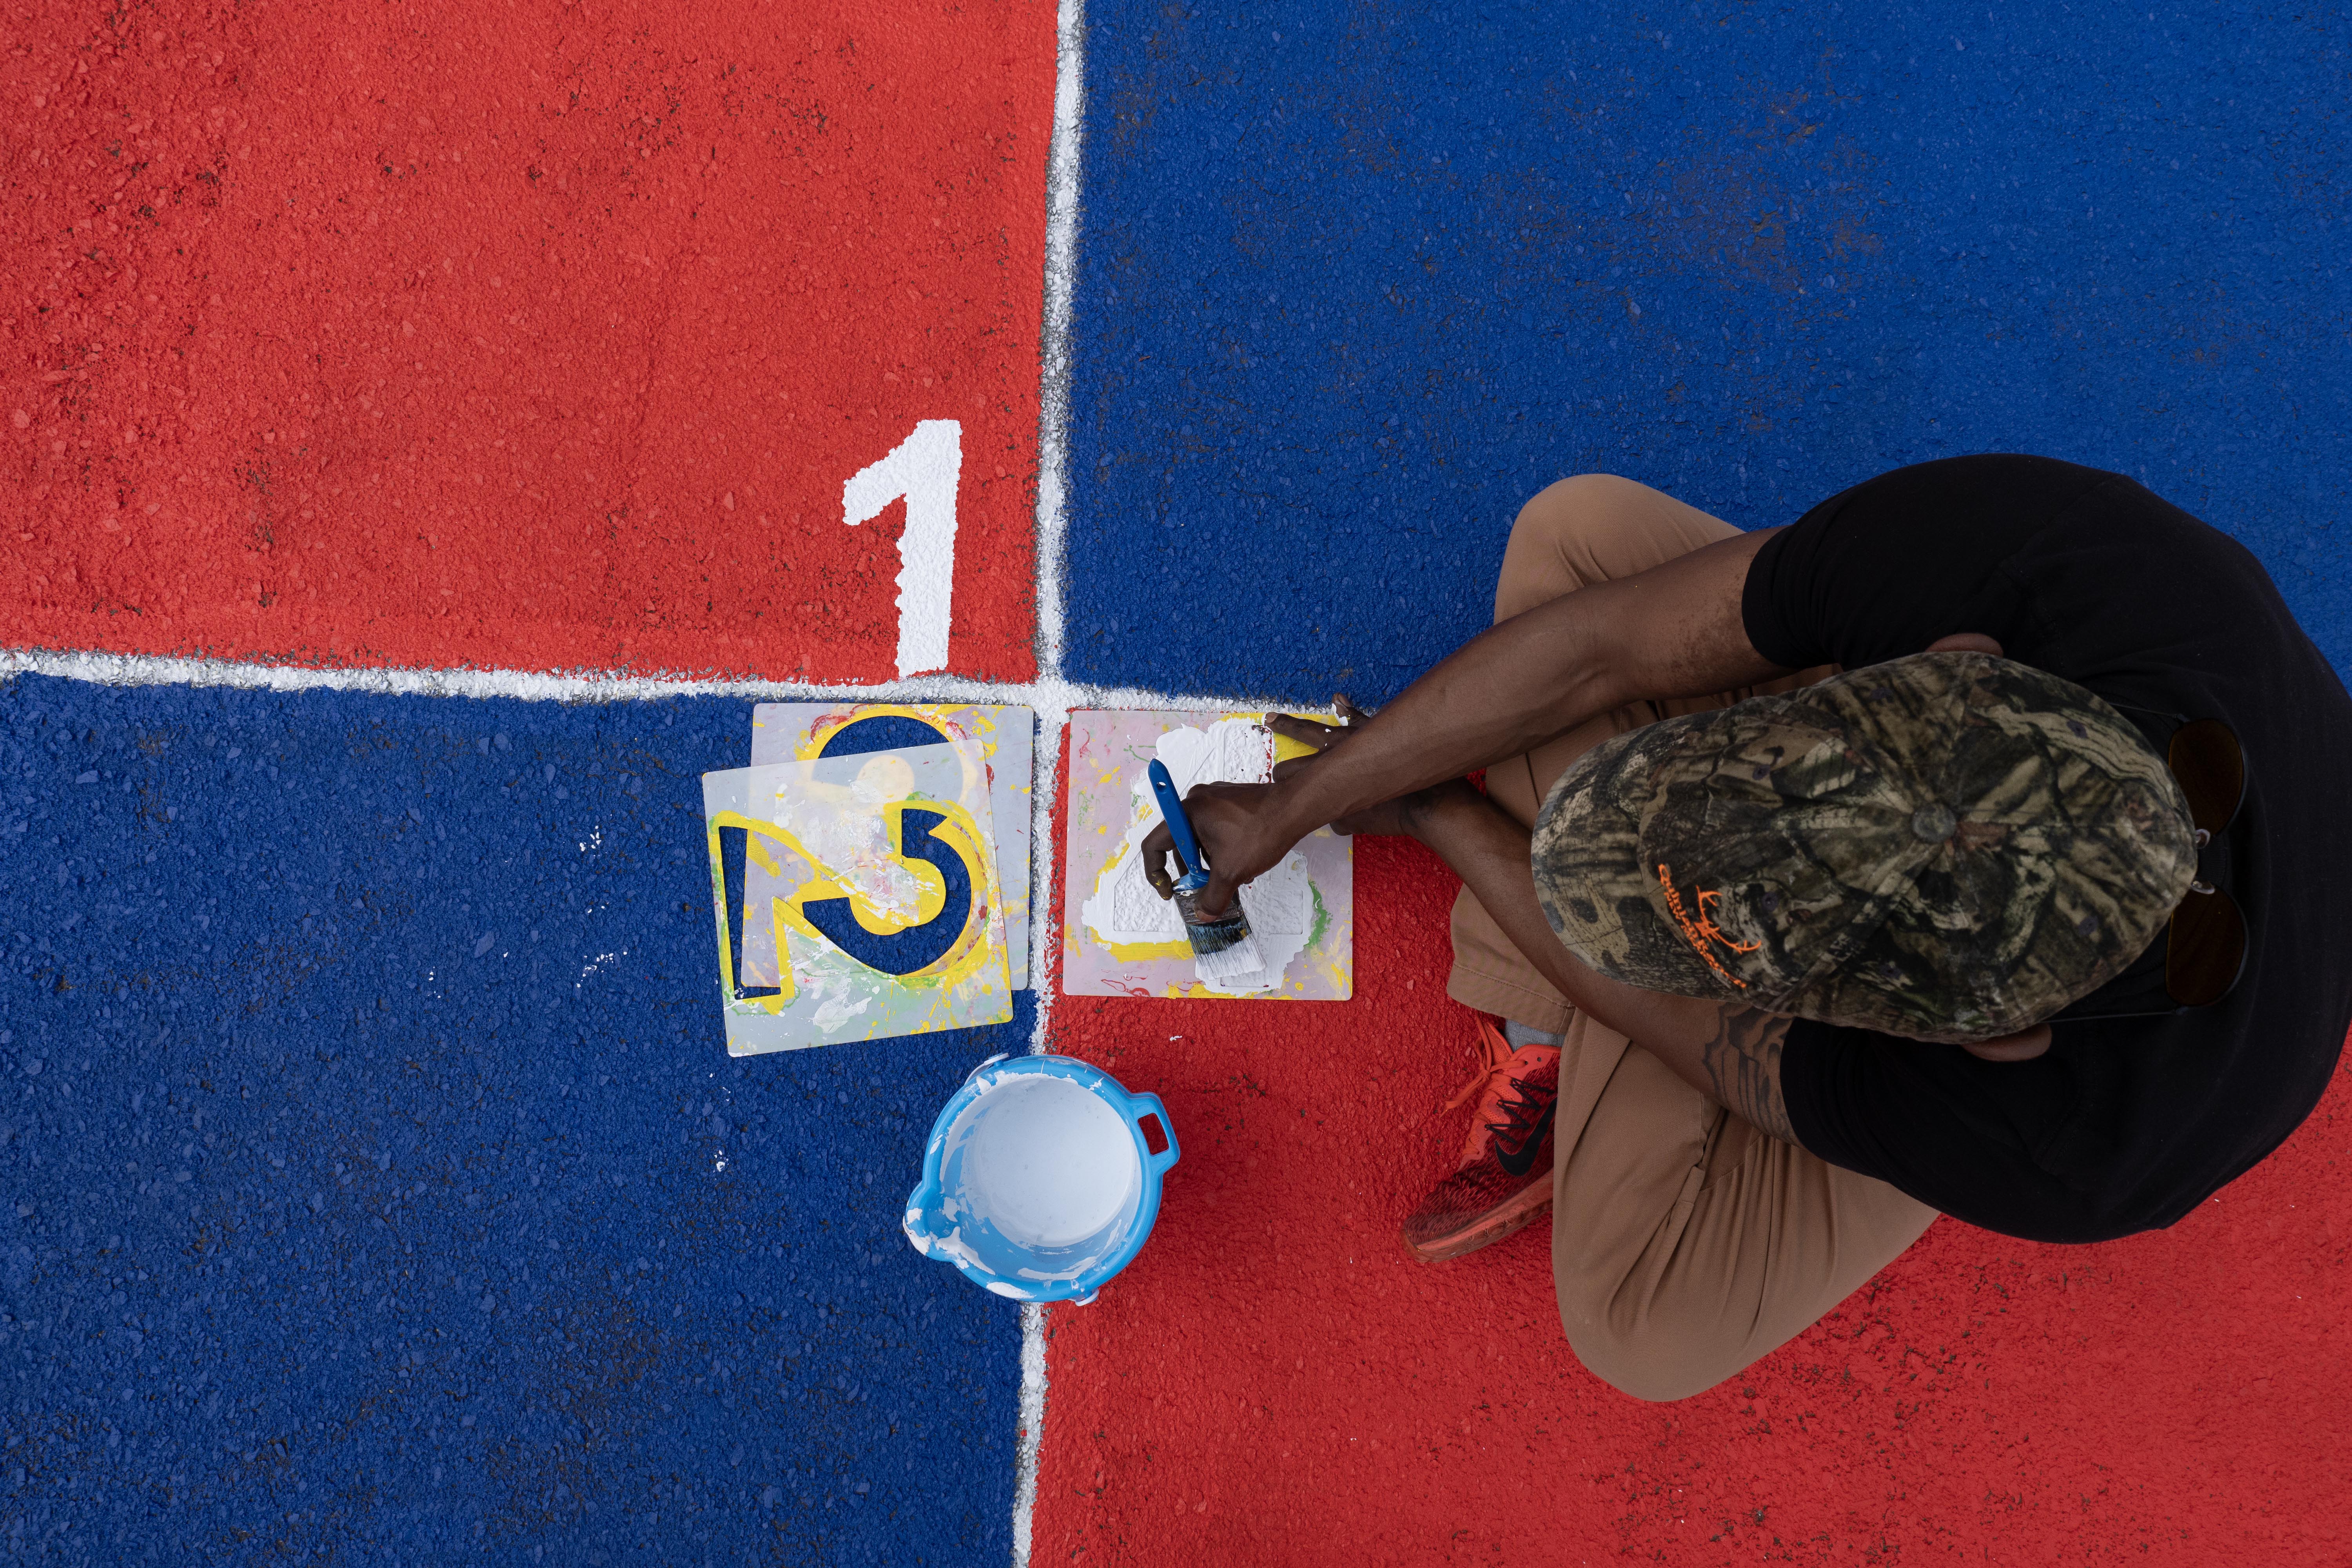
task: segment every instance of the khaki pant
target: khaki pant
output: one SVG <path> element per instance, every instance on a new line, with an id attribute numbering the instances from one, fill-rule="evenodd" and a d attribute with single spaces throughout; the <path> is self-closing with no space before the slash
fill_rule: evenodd
<path id="1" fill-rule="evenodd" d="M 1553 1258 L 1557 1298 L 1568 1341 L 1587 1369 L 1623 1392 L 1650 1401 L 1685 1398 L 1732 1376 L 1807 1328 L 1920 1237 L 1937 1213 L 1881 1182 L 1844 1171 L 1754 1129 L 1685 1082 L 1639 1045 L 1576 1013 L 1528 962 L 1465 889 L 1452 916 L 1455 959 L 1448 994 L 1470 1006 L 1564 1035 L 1555 1135 Z M 1621 477 L 1586 475 L 1552 484 L 1522 509 L 1507 545 L 1496 593 L 1496 621 L 1592 584 L 1626 576 L 1736 532 L 1727 523 Z M 1602 716 L 1486 773 L 1489 797 L 1528 826 L 1566 765 L 1601 740 L 1667 716 L 1727 705 L 1754 693 L 1742 689 L 1708 698 L 1639 703 Z M 1755 690 L 1782 690 L 1830 673 L 1823 668 Z"/>

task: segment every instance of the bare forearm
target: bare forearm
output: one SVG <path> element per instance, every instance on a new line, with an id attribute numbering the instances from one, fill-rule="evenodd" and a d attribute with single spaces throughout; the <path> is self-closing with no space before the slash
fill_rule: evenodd
<path id="1" fill-rule="evenodd" d="M 1790 1019 L 1728 1004 L 1711 1005 L 1714 1016 L 1706 1021 L 1705 1036 L 1696 1042 L 1696 1063 L 1688 1065 L 1664 1051 L 1656 1052 L 1679 1074 L 1760 1131 L 1791 1144 L 1798 1143 L 1780 1089 L 1780 1062 Z M 1675 1043 L 1669 1051 L 1686 1051 L 1691 1047 Z"/>
<path id="2" fill-rule="evenodd" d="M 1642 1044 L 1679 1076 L 1766 1133 L 1795 1142 L 1779 1088 L 1779 1065 L 1789 1020 L 1732 1005 L 1639 990 L 1601 975 L 1580 962 L 1558 940 L 1538 900 L 1529 862 L 1528 832 L 1475 793 L 1465 789 L 1449 794 L 1415 816 L 1412 833 L 1444 860 L 1521 952 L 1580 1012 Z"/>
<path id="3" fill-rule="evenodd" d="M 1596 715 L 1633 700 L 1694 695 L 1749 684 L 1780 672 L 1748 645 L 1738 608 L 1748 569 L 1766 536 L 1759 532 L 1720 542 L 1651 570 L 1565 595 L 1495 626 L 1436 665 L 1328 756 L 1279 786 L 1270 805 L 1282 822 L 1302 834 L 1360 810 L 1525 752 Z"/>
<path id="4" fill-rule="evenodd" d="M 1548 605 L 1485 632 L 1432 668 L 1349 737 L 1346 745 L 1277 788 L 1278 810 L 1304 832 L 1370 806 L 1525 752 L 1615 704 L 1610 677 L 1591 643 L 1589 618 L 1575 615 L 1577 595 Z"/>
<path id="5" fill-rule="evenodd" d="M 1523 955 L 1574 1005 L 1606 1023 L 1612 1001 L 1608 987 L 1624 990 L 1582 963 L 1559 941 L 1538 902 L 1530 868 L 1529 833 L 1465 785 L 1412 816 L 1412 833 L 1447 864 Z"/>

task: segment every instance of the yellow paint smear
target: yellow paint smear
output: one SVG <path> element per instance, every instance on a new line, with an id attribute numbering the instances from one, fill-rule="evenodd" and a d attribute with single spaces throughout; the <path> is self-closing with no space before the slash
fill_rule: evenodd
<path id="1" fill-rule="evenodd" d="M 787 931 L 831 948 L 833 943 L 807 920 L 801 907 L 813 899 L 847 899 L 854 921 L 869 933 L 886 937 L 937 919 L 945 907 L 945 879 L 929 861 L 893 854 L 889 858 L 916 879 L 919 889 L 916 918 L 901 919 L 852 886 L 842 883 L 788 831 L 769 821 L 725 811 L 708 820 L 708 847 L 717 900 L 722 979 L 729 995 L 736 992 L 719 835 L 723 827 L 746 831 L 746 857 L 774 877 L 784 873 L 768 845 L 780 844 L 820 873 L 772 900 L 781 982 L 776 995 L 742 999 L 775 1015 L 798 995 L 791 971 Z M 884 805 L 891 843 L 905 844 L 904 811 L 916 808 L 945 818 L 929 835 L 962 858 L 973 892 L 964 929 L 945 953 L 925 969 L 891 978 L 898 984 L 925 988 L 949 988 L 973 973 L 990 956 L 986 920 L 994 894 L 981 836 L 969 812 L 958 803 L 907 800 Z"/>
<path id="2" fill-rule="evenodd" d="M 1134 962 L 1165 959 L 1185 959 L 1193 956 L 1190 942 L 1181 939 L 1164 942 L 1104 943 L 1097 942 L 1096 945 L 1121 962 Z"/>
<path id="3" fill-rule="evenodd" d="M 854 723 L 878 717 L 902 717 L 936 728 L 944 725 L 957 737 L 973 742 L 983 763 L 994 756 L 999 748 L 992 734 L 985 738 L 979 734 L 972 721 L 959 717 L 975 710 L 975 704 L 916 705 L 877 703 L 855 705 L 820 717 L 805 734 L 795 753 L 800 760 L 817 759 L 835 734 Z"/>

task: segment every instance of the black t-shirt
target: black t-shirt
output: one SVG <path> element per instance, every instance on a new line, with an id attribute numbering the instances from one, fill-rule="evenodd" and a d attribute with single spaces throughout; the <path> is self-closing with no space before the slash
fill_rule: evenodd
<path id="1" fill-rule="evenodd" d="M 1973 1225 L 2032 1240 L 2085 1243 L 2170 1225 L 2282 1143 L 2324 1092 L 2352 1022 L 2352 697 L 2296 624 L 2260 563 L 2242 546 L 2124 477 L 2040 458 L 1988 455 L 1919 464 L 1868 480 L 1818 505 L 1759 552 L 1744 588 L 1744 626 L 1758 652 L 1790 668 L 1833 662 L 1853 668 L 1922 651 L 1940 637 L 1974 630 L 1999 639 L 2008 658 L 2075 681 L 2118 707 L 2162 753 L 2179 721 L 2219 717 L 2239 734 L 2249 780 L 2237 819 L 2200 865 L 2243 909 L 2251 944 L 2240 983 L 2217 1005 L 2182 1014 L 2056 1022 L 2049 1052 L 2029 1062 L 1990 1063 L 1960 1048 L 1801 1020 L 1790 1029 L 1781 1083 L 1793 1130 L 1805 1148 Z"/>

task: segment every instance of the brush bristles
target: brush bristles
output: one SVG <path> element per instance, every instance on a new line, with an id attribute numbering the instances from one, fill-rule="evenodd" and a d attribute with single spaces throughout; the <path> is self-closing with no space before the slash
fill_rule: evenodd
<path id="1" fill-rule="evenodd" d="M 1218 951 L 1206 952 L 1195 950 L 1196 971 L 1202 980 L 1228 982 L 1262 973 L 1265 965 L 1252 936 L 1245 934 L 1237 942 Z"/>
<path id="2" fill-rule="evenodd" d="M 1263 973 L 1265 966 L 1237 900 L 1224 917 L 1213 921 L 1201 920 L 1197 905 L 1198 887 L 1189 876 L 1172 890 L 1195 958 L 1196 972 L 1202 980 L 1230 983 Z"/>

